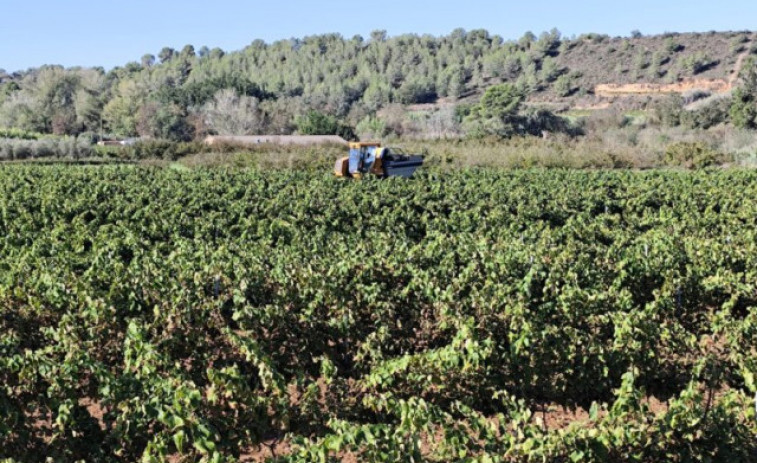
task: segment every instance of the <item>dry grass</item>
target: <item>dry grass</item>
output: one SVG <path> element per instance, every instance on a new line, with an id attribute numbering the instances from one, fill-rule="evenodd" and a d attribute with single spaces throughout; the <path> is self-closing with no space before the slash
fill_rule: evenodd
<path id="1" fill-rule="evenodd" d="M 753 132 L 720 126 L 707 130 L 694 130 L 681 127 L 670 128 L 629 123 L 609 113 L 592 123 L 589 135 L 574 138 L 552 134 L 547 139 L 535 137 L 495 138 L 475 140 L 463 139 L 439 140 L 386 140 L 384 145 L 401 147 L 408 152 L 425 154 L 427 166 L 440 169 L 452 169 L 469 167 L 531 168 L 529 167 L 596 169 L 628 168 L 643 169 L 665 166 L 665 152 L 668 147 L 677 143 L 704 143 L 718 153 L 723 154 L 726 164 L 740 166 L 757 166 L 757 140 Z M 188 168 L 224 166 L 270 169 L 290 169 L 330 171 L 336 159 L 347 155 L 346 147 L 331 145 L 316 147 L 286 147 L 269 145 L 254 148 L 226 149 L 187 156 L 179 161 L 180 165 Z"/>
<path id="2" fill-rule="evenodd" d="M 208 167 L 223 166 L 246 167 L 265 169 L 318 169 L 328 165 L 332 168 L 336 159 L 347 155 L 346 147 L 339 145 L 328 145 L 307 147 L 297 146 L 261 145 L 253 148 L 247 147 L 225 147 L 208 152 L 199 153 L 183 158 L 179 161 L 180 165 L 192 168 L 197 167 Z"/>

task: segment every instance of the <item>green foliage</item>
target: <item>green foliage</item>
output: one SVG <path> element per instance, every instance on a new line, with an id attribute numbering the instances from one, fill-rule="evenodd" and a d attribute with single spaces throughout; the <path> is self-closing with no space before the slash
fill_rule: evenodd
<path id="1" fill-rule="evenodd" d="M 520 108 L 526 96 L 521 92 L 512 84 L 502 84 L 495 86 L 489 87 L 484 94 L 480 102 L 475 109 L 477 116 L 486 119 L 495 119 L 504 120 L 516 114 Z"/>
<path id="2" fill-rule="evenodd" d="M 664 49 L 668 56 L 672 55 L 672 54 L 680 52 L 684 50 L 684 46 L 678 43 L 674 37 L 669 37 L 665 39 L 664 45 Z"/>
<path id="3" fill-rule="evenodd" d="M 705 53 L 700 51 L 696 53 L 685 56 L 679 59 L 679 64 L 682 69 L 692 75 L 698 74 L 717 64 L 719 60 L 712 59 Z"/>
<path id="4" fill-rule="evenodd" d="M 540 136 L 546 133 L 550 133 L 565 134 L 573 136 L 581 135 L 583 131 L 573 125 L 566 119 L 555 114 L 548 110 L 542 109 L 532 109 L 524 112 L 523 117 L 523 121 L 524 133 L 531 135 Z"/>
<path id="5" fill-rule="evenodd" d="M 741 86 L 734 91 L 732 102 L 730 109 L 730 116 L 733 123 L 736 127 L 743 128 L 753 129 L 757 128 L 757 65 L 752 57 L 745 62 L 740 76 L 741 80 Z"/>
<path id="6" fill-rule="evenodd" d="M 190 155 L 207 152 L 210 152 L 213 148 L 201 142 L 178 142 L 166 139 L 152 139 L 150 140 L 141 140 L 131 145 L 119 146 L 99 146 L 95 147 L 95 152 L 99 155 L 105 158 L 113 158 L 123 160 L 176 160 Z"/>
<path id="7" fill-rule="evenodd" d="M 392 91 L 389 85 L 379 80 L 374 80 L 366 89 L 365 93 L 363 95 L 363 101 L 365 104 L 367 109 L 374 112 L 391 102 L 392 95 Z"/>
<path id="8" fill-rule="evenodd" d="M 551 57 L 547 57 L 541 62 L 540 78 L 542 82 L 549 83 L 554 82 L 557 78 L 563 74 L 564 70 L 559 68 L 559 67 L 555 60 Z"/>
<path id="9" fill-rule="evenodd" d="M 474 136 L 496 135 L 502 137 L 509 137 L 515 135 L 540 135 L 544 132 L 555 132 L 571 134 L 577 133 L 571 125 L 564 119 L 546 110 L 529 110 L 522 114 L 520 110 L 525 97 L 524 93 L 515 85 L 507 83 L 489 87 L 478 104 L 470 108 L 469 112 L 465 117 L 465 122 L 469 128 L 469 132 Z"/>
<path id="10" fill-rule="evenodd" d="M 259 85 L 253 82 L 249 78 L 232 73 L 199 81 L 193 80 L 180 87 L 164 86 L 156 96 L 157 100 L 165 104 L 172 103 L 185 108 L 202 105 L 209 101 L 221 90 L 227 89 L 234 90 L 238 95 L 252 97 L 261 100 L 274 98 L 273 95 L 261 89 Z"/>
<path id="11" fill-rule="evenodd" d="M 141 58 L 140 63 L 143 68 L 148 68 L 152 67 L 155 63 L 156 62 L 156 58 L 154 55 L 150 54 L 146 54 Z"/>
<path id="12" fill-rule="evenodd" d="M 366 116 L 356 127 L 356 131 L 360 138 L 367 140 L 380 140 L 387 132 L 386 122 L 376 116 Z"/>
<path id="13" fill-rule="evenodd" d="M 21 89 L 19 85 L 16 81 L 8 81 L 10 82 L 0 83 L 0 105 L 7 100 L 9 96 Z"/>
<path id="14" fill-rule="evenodd" d="M 405 81 L 397 91 L 397 96 L 400 103 L 407 104 L 418 104 L 434 102 L 437 97 L 435 86 L 431 80 L 419 77 Z"/>
<path id="15" fill-rule="evenodd" d="M 703 142 L 678 142 L 669 145 L 666 149 L 665 154 L 665 161 L 667 165 L 690 168 L 702 168 L 722 163 L 726 157 L 721 153 L 719 153 Z"/>
<path id="16" fill-rule="evenodd" d="M 17 88 L 0 100 L 0 124 L 28 131 L 62 135 L 75 135 L 88 130 L 92 131 L 102 106 L 95 96 L 105 90 L 105 81 L 101 70 L 85 69 L 78 69 L 67 70 L 57 66 L 45 66 L 28 75 L 22 80 L 11 84 Z"/>
<path id="17" fill-rule="evenodd" d="M 465 121 L 476 127 L 474 131 L 503 136 L 509 136 L 522 131 L 518 126 L 521 121 L 518 113 L 525 98 L 525 94 L 512 84 L 506 83 L 490 87 L 486 90 L 479 103 L 472 108 Z"/>
<path id="18" fill-rule="evenodd" d="M 534 44 L 533 49 L 543 55 L 550 56 L 556 53 L 561 44 L 561 34 L 555 27 L 551 31 L 542 33 Z"/>
<path id="19" fill-rule="evenodd" d="M 101 128 L 123 137 L 141 135 L 185 139 L 187 123 L 171 120 L 175 117 L 188 119 L 200 135 L 204 131 L 192 117 L 221 90 L 234 90 L 238 95 L 259 99 L 263 113 L 261 130 L 273 133 L 290 133 L 296 128 L 295 119 L 314 109 L 343 119 L 354 113 L 353 124 L 393 103 L 411 104 L 435 102 L 439 97 L 457 99 L 481 90 L 488 84 L 481 70 L 483 61 L 496 63 L 497 82 L 506 79 L 516 80 L 524 70 L 529 72 L 524 81 L 530 89 L 541 89 L 561 73 L 552 57 L 557 55 L 561 37 L 557 30 L 529 38 L 524 48 L 481 30 L 467 32 L 461 29 L 445 37 L 406 35 L 388 38 L 385 31 L 375 31 L 367 42 L 362 39 L 346 40 L 335 33 L 267 43 L 258 40 L 242 51 L 228 54 L 218 49 L 202 49 L 198 55 L 190 45 L 179 52 L 167 46 L 156 55 L 145 54 L 139 63 L 129 63 L 93 80 L 88 70 L 44 71 L 56 75 L 49 96 L 35 86 L 33 73 L 11 85 L 20 85 L 21 91 L 8 91 L 7 101 L 0 103 L 0 125 L 47 133 L 55 131 L 60 133 L 99 132 Z M 47 100 L 66 102 L 53 110 L 45 106 Z"/>
<path id="20" fill-rule="evenodd" d="M 571 95 L 575 90 L 573 83 L 573 79 L 568 75 L 562 75 L 557 78 L 553 86 L 554 90 L 559 96 L 563 97 L 567 97 Z"/>
<path id="21" fill-rule="evenodd" d="M 655 114 L 657 118 L 663 126 L 673 127 L 681 124 L 681 117 L 684 110 L 684 105 L 682 97 L 679 95 L 670 95 L 656 104 L 654 108 Z"/>
<path id="22" fill-rule="evenodd" d="M 639 50 L 636 54 L 634 58 L 633 65 L 633 69 L 636 79 L 639 79 L 642 75 L 643 71 L 648 68 L 650 63 L 647 57 L 647 54 L 645 50 Z"/>
<path id="23" fill-rule="evenodd" d="M 92 147 L 91 141 L 87 136 L 75 137 L 58 137 L 47 136 L 36 139 L 10 138 L 0 138 L 0 160 L 6 161 L 11 160 L 43 159 L 52 158 L 78 159 L 91 157 L 94 153 Z"/>
<path id="24" fill-rule="evenodd" d="M 729 114 L 734 125 L 739 128 L 744 128 L 753 129 L 757 128 L 757 101 L 753 92 L 742 88 L 737 88 L 733 94 L 733 101 L 731 105 Z"/>
<path id="25" fill-rule="evenodd" d="M 407 34 L 391 37 L 384 31 L 374 31 L 368 40 L 358 36 L 348 39 L 334 33 L 271 42 L 256 40 L 241 51 L 226 53 L 221 49 L 187 45 L 178 50 L 165 46 L 159 53 L 143 55 L 139 62 L 129 62 L 106 73 L 101 69 L 43 67 L 0 77 L 0 126 L 48 134 L 72 135 L 107 132 L 123 137 L 148 136 L 181 140 L 219 131 L 201 116 L 218 93 L 225 90 L 257 100 L 253 116 L 255 132 L 287 134 L 297 130 L 296 120 L 312 110 L 328 114 L 353 126 L 367 117 L 397 104 L 408 105 L 454 101 L 482 95 L 488 86 L 514 82 L 524 94 L 546 92 L 532 100 L 548 100 L 586 94 L 598 82 L 628 83 L 629 77 L 637 80 L 672 81 L 713 68 L 712 78 L 724 75 L 733 52 L 718 37 L 695 34 L 666 34 L 661 37 L 613 38 L 598 34 L 586 34 L 574 39 L 564 39 L 556 29 L 538 35 L 528 32 L 518 41 L 507 41 L 486 31 L 458 29 L 445 36 Z M 508 128 L 479 126 L 473 131 L 479 134 L 507 132 Z M 728 39 L 743 46 L 745 33 L 727 35 Z M 686 47 L 699 53 L 679 53 Z"/>
<path id="26" fill-rule="evenodd" d="M 333 117 L 316 111 L 310 111 L 296 120 L 298 133 L 305 135 L 338 135 L 350 141 L 355 138 L 354 132 L 352 128 L 345 125 Z"/>
<path id="27" fill-rule="evenodd" d="M 175 105 L 164 105 L 159 107 L 154 116 L 154 129 L 149 133 L 154 137 L 179 141 L 188 141 L 194 139 L 194 128 L 188 123 L 186 111 L 179 106 Z"/>
<path id="28" fill-rule="evenodd" d="M 654 107 L 654 112 L 657 119 L 663 126 L 673 127 L 681 125 L 689 129 L 707 129 L 732 120 L 733 112 L 733 105 L 730 98 L 726 96 L 720 96 L 708 99 L 709 94 L 704 93 L 700 94 L 696 93 L 685 95 L 671 95 L 659 101 Z M 687 109 L 686 105 L 693 103 L 693 107 Z M 703 98 L 701 102 L 696 102 L 699 97 Z"/>
<path id="29" fill-rule="evenodd" d="M 461 169 L 442 175 L 426 168 L 410 181 L 343 182 L 327 173 L 225 169 L 176 170 L 131 166 L 92 168 L 5 165 L 0 172 L 0 368 L 0 457 L 21 461 L 237 461 L 261 446 L 276 446 L 272 462 L 338 461 L 349 455 L 364 461 L 494 462 L 589 461 L 752 461 L 757 450 L 754 402 L 757 340 L 755 227 L 757 174 L 752 170 L 615 172 Z"/>
<path id="30" fill-rule="evenodd" d="M 299 133 L 303 135 L 336 135 L 339 129 L 339 123 L 334 117 L 315 111 L 310 111 L 297 120 L 297 128 Z"/>
<path id="31" fill-rule="evenodd" d="M 44 135 L 40 133 L 36 132 L 31 132 L 19 129 L 14 128 L 10 128 L 6 129 L 0 128 L 0 139 L 13 139 L 32 140 L 36 140 L 43 137 Z"/>
<path id="32" fill-rule="evenodd" d="M 698 128 L 707 129 L 726 122 L 730 120 L 730 111 L 732 106 L 731 99 L 726 96 L 714 99 L 691 110 L 681 111 L 680 118 L 681 125 L 690 128 Z"/>
<path id="33" fill-rule="evenodd" d="M 170 61 L 176 55 L 176 51 L 173 49 L 169 47 L 163 47 L 158 55 L 158 59 L 159 58 L 161 63 L 166 63 Z"/>

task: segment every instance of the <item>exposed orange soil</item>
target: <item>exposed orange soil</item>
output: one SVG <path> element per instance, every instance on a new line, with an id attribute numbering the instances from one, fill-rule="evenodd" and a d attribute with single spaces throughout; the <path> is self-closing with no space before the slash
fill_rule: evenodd
<path id="1" fill-rule="evenodd" d="M 737 59 L 728 81 L 721 79 L 707 80 L 709 79 L 690 79 L 675 83 L 669 84 L 638 83 L 634 84 L 600 84 L 595 87 L 595 94 L 599 96 L 606 97 L 624 95 L 655 94 L 678 93 L 682 93 L 693 90 L 705 90 L 714 93 L 724 93 L 733 89 L 737 84 L 738 78 L 746 58 L 750 53 L 750 47 L 744 47 L 747 49 L 739 55 Z"/>
<path id="2" fill-rule="evenodd" d="M 704 90 L 716 93 L 724 93 L 732 89 L 732 85 L 728 82 L 722 79 L 709 80 L 705 79 L 691 79 L 685 81 L 669 84 L 640 83 L 632 84 L 600 84 L 595 87 L 595 94 L 604 97 L 627 95 L 652 94 L 683 93 L 693 90 Z"/>

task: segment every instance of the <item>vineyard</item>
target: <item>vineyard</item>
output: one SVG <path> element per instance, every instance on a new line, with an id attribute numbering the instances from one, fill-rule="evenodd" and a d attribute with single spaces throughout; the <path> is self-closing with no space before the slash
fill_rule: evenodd
<path id="1" fill-rule="evenodd" d="M 0 461 L 146 461 L 399 462 L 757 461 L 755 402 L 757 366 L 757 172 L 741 170 L 617 172 L 469 169 L 443 175 L 430 170 L 413 179 L 346 181 L 308 172 L 201 169 L 186 171 L 140 167 L 18 166 L 0 167 Z"/>

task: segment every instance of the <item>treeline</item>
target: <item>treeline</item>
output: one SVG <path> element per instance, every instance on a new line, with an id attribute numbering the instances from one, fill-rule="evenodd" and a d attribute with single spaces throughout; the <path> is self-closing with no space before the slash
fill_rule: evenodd
<path id="1" fill-rule="evenodd" d="M 388 37 L 385 31 L 373 31 L 368 38 L 357 36 L 347 39 L 335 33 L 266 43 L 257 39 L 241 51 L 226 54 L 222 49 L 187 45 L 179 51 L 168 47 L 108 72 L 100 68 L 68 68 L 48 66 L 10 75 L 0 72 L 0 126 L 25 133 L 91 136 L 144 137 L 182 141 L 196 139 L 209 134 L 241 134 L 336 133 L 351 139 L 360 135 L 376 136 L 430 133 L 445 136 L 532 133 L 546 131 L 577 131 L 547 111 L 528 110 L 522 105 L 529 95 L 541 94 L 565 97 L 591 92 L 578 66 L 589 68 L 608 56 L 636 53 L 641 57 L 651 53 L 664 68 L 685 67 L 702 52 L 689 56 L 683 51 L 694 46 L 682 39 L 631 38 L 622 40 L 591 34 L 566 40 L 557 29 L 537 35 L 528 32 L 517 41 L 507 41 L 484 30 L 465 31 L 458 29 L 443 37 L 411 35 Z M 730 99 L 701 114 L 692 116 L 686 107 L 687 102 L 670 100 L 656 107 L 665 123 L 702 126 L 731 117 Z M 736 95 L 740 115 L 754 113 L 753 89 Z M 442 109 L 408 116 L 407 105 L 440 103 Z M 495 107 L 469 103 L 486 90 L 501 84 L 489 100 Z M 747 33 L 733 33 L 734 53 L 744 51 L 749 39 Z M 575 64 L 575 55 L 586 46 L 587 61 L 593 59 L 593 65 Z M 754 125 L 743 117 L 736 116 L 742 127 Z M 692 75 L 709 69 L 707 65 L 691 71 Z M 661 48 L 652 54 L 653 45 Z"/>
<path id="2" fill-rule="evenodd" d="M 325 129 L 343 130 L 345 126 L 370 128 L 378 111 L 389 106 L 437 102 L 441 97 L 452 102 L 495 83 L 510 82 L 524 95 L 552 84 L 562 74 L 553 61 L 562 38 L 556 29 L 537 37 L 529 33 L 518 41 L 506 41 L 483 30 L 465 31 L 459 29 L 444 37 L 408 35 L 389 38 L 385 31 L 374 31 L 368 39 L 358 36 L 349 39 L 333 34 L 278 41 L 270 44 L 257 40 L 241 51 L 227 54 L 223 50 L 204 47 L 197 51 L 189 44 L 179 51 L 166 47 L 156 56 L 147 54 L 139 61 L 111 70 L 47 66 L 4 78 L 0 88 L 0 126 L 35 132 L 71 135 L 103 132 L 123 137 L 140 136 L 186 140 L 210 133 L 227 134 L 273 133 L 282 134 Z M 451 113 L 447 119 L 459 118 L 459 114 Z"/>

